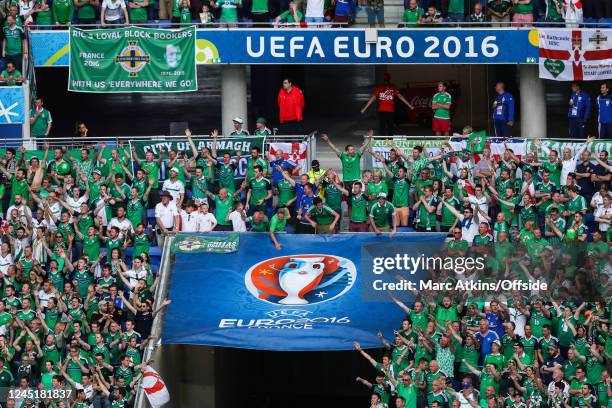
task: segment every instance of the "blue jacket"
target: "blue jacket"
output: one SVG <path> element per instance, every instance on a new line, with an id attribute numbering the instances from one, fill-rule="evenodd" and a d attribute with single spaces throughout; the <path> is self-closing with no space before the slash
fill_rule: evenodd
<path id="1" fill-rule="evenodd" d="M 597 102 L 599 113 L 598 122 L 602 124 L 612 124 L 612 94 L 608 93 L 607 95 L 599 95 L 597 98 Z"/>
<path id="2" fill-rule="evenodd" d="M 514 121 L 514 98 L 509 92 L 505 92 L 501 94 L 496 94 L 494 101 L 498 102 L 494 108 L 493 106 L 493 120 L 500 120 L 508 122 L 510 121 Z"/>
<path id="3" fill-rule="evenodd" d="M 578 119 L 582 122 L 586 122 L 590 114 L 591 106 L 590 98 L 588 94 L 583 91 L 579 91 L 581 92 L 571 94 L 569 107 L 568 112 L 568 118 Z"/>

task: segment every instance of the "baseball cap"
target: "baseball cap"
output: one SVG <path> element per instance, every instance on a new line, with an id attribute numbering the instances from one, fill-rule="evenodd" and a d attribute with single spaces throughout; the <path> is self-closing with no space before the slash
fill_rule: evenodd
<path id="1" fill-rule="evenodd" d="M 94 169 L 92 172 L 92 174 L 97 174 L 101 176 L 102 174 L 102 172 L 98 169 Z"/>
<path id="2" fill-rule="evenodd" d="M 168 171 L 172 172 L 175 172 L 177 174 L 179 173 L 178 169 L 173 167 L 174 168 L 172 168 Z"/>
<path id="3" fill-rule="evenodd" d="M 242 118 L 237 116 L 238 117 L 233 118 L 232 121 L 240 124 L 243 124 L 244 122 Z"/>
<path id="4" fill-rule="evenodd" d="M 257 118 L 256 123 L 264 125 L 266 125 L 266 119 L 262 117 L 258 117 L 260 118 Z M 239 123 L 241 123 L 240 121 Z"/>
<path id="5" fill-rule="evenodd" d="M 377 197 L 380 198 L 387 198 L 387 194 L 383 192 L 380 192 Z"/>
<path id="6" fill-rule="evenodd" d="M 501 346 L 501 342 L 498 340 L 494 340 L 492 344 L 495 344 L 499 346 L 500 348 Z"/>

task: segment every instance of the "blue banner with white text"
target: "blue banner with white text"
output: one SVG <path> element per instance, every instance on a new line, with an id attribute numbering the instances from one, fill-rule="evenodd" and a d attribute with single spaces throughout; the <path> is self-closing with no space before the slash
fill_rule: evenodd
<path id="1" fill-rule="evenodd" d="M 366 40 L 365 29 L 327 29 L 323 30 L 273 29 L 197 29 L 195 62 L 200 65 L 211 64 L 456 64 L 536 64 L 538 59 L 538 34 L 536 29 L 489 29 L 416 28 L 412 29 L 382 29 L 376 31 L 376 37 Z M 68 31 L 32 31 L 33 54 L 36 66 L 68 66 L 69 56 Z"/>
<path id="2" fill-rule="evenodd" d="M 162 337 L 163 344 L 193 344 L 280 351 L 327 350 L 347 350 L 353 348 L 353 341 L 359 341 L 364 348 L 380 347 L 380 342 L 376 335 L 379 330 L 390 338 L 406 315 L 391 299 L 386 291 L 388 284 L 399 285 L 395 280 L 396 273 L 382 274 L 383 269 L 402 268 L 402 256 L 422 257 L 425 253 L 434 253 L 444 242 L 445 234 L 401 233 L 392 238 L 388 233 L 378 236 L 372 233 L 325 235 L 300 235 L 276 234 L 283 248 L 277 251 L 265 234 L 242 233 L 238 250 L 232 253 L 203 253 L 193 248 L 194 234 L 181 234 L 176 239 L 176 245 L 183 249 L 176 254 L 169 296 L 172 302 L 168 307 Z M 412 282 L 421 279 L 419 275 L 413 274 Z"/>

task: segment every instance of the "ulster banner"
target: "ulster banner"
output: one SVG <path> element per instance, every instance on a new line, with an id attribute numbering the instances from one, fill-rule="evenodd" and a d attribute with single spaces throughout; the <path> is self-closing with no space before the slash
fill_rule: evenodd
<path id="1" fill-rule="evenodd" d="M 307 143 L 294 143 L 274 142 L 270 144 L 270 157 L 273 158 L 278 151 L 282 151 L 283 158 L 291 163 L 295 166 L 292 173 L 294 176 L 305 173 L 308 168 L 307 157 Z"/>
<path id="2" fill-rule="evenodd" d="M 539 70 L 540 78 L 562 81 L 604 80 L 612 77 L 612 30 L 587 29 L 573 30 L 566 29 L 557 30 L 539 29 Z"/>
<path id="3" fill-rule="evenodd" d="M 151 29 L 132 26 L 123 28 L 99 30 L 82 30 L 70 27 L 70 64 L 68 90 L 82 92 L 181 92 L 197 90 L 197 80 L 195 60 L 195 30 L 193 26 L 178 30 Z"/>

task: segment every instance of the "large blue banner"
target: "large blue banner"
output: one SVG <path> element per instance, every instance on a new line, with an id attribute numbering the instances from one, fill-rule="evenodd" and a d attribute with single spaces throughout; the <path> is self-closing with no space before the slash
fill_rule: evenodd
<path id="1" fill-rule="evenodd" d="M 24 93 L 24 88 L 20 86 L 6 86 L 0 88 L 0 135 L 5 139 L 21 139 L 23 131 L 23 123 L 25 122 L 26 100 Z"/>
<path id="2" fill-rule="evenodd" d="M 173 300 L 168 308 L 162 338 L 164 344 L 192 344 L 283 351 L 320 350 L 345 350 L 353 348 L 352 341 L 359 340 L 366 349 L 381 346 L 376 334 L 379 330 L 389 336 L 397 329 L 405 315 L 391 300 L 387 291 L 376 292 L 375 288 L 382 288 L 382 255 L 389 261 L 398 250 L 419 257 L 430 248 L 432 253 L 444 240 L 445 234 L 399 234 L 391 239 L 388 233 L 379 237 L 371 233 L 328 235 L 279 235 L 283 250 L 276 250 L 265 234 L 245 233 L 240 235 L 239 249 L 232 253 L 203 253 L 205 240 L 192 236 L 179 236 L 169 297 Z M 414 274 L 413 282 L 420 278 Z"/>
<path id="3" fill-rule="evenodd" d="M 414 29 L 384 29 L 376 31 L 376 37 L 366 39 L 366 31 L 362 29 L 327 29 L 323 30 L 273 29 L 198 29 L 196 43 L 196 63 L 201 64 L 447 64 L 451 63 L 472 64 L 515 64 L 536 63 L 538 56 L 538 35 L 536 29 L 486 29 L 418 28 Z M 64 31 L 33 31 L 32 36 L 33 53 L 36 66 L 68 66 L 69 58 L 68 32 Z"/>

